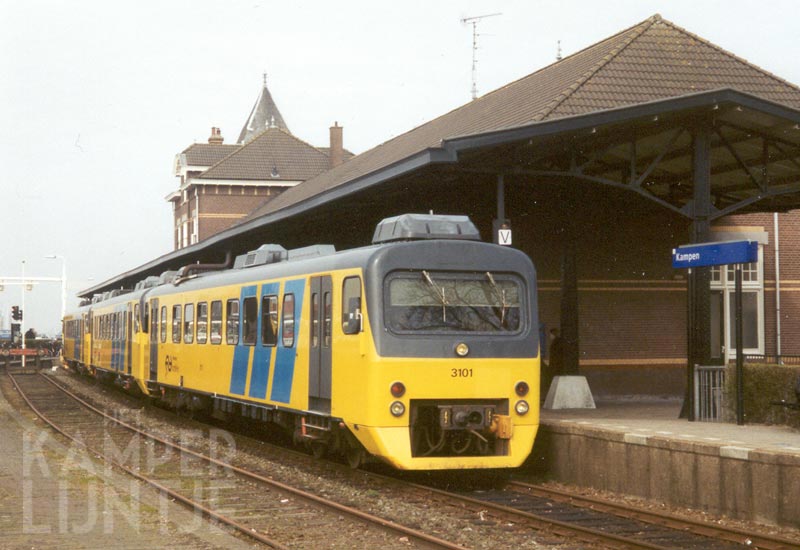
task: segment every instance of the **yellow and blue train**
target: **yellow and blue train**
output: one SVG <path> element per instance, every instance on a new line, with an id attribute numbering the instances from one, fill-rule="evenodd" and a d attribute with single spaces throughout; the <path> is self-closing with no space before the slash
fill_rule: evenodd
<path id="1" fill-rule="evenodd" d="M 517 467 L 529 456 L 538 427 L 539 351 L 535 269 L 527 256 L 518 250 L 481 242 L 475 226 L 464 216 L 406 215 L 386 219 L 377 226 L 372 246 L 337 252 L 326 244 L 292 251 L 270 244 L 237 258 L 233 266 L 208 270 L 197 264 L 142 281 L 132 292 L 117 291 L 100 295 L 64 317 L 64 359 L 69 366 L 108 378 L 179 409 L 206 412 L 224 420 L 236 417 L 278 424 L 317 454 L 340 453 L 355 468 L 367 458 L 377 458 L 399 469 L 429 470 Z"/>

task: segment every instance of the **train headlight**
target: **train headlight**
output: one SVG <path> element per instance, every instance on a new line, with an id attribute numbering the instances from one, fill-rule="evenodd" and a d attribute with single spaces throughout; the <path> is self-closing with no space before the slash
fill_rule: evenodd
<path id="1" fill-rule="evenodd" d="M 468 355 L 469 353 L 469 347 L 465 342 L 464 344 L 463 342 L 456 345 L 455 350 L 456 354 L 460 357 L 464 357 Z"/>
<path id="2" fill-rule="evenodd" d="M 528 402 L 524 400 L 519 400 L 515 405 L 515 410 L 517 414 L 521 416 L 527 414 L 529 410 L 529 406 Z"/>
<path id="3" fill-rule="evenodd" d="M 402 402 L 398 401 L 394 401 L 390 406 L 390 411 L 393 416 L 398 417 L 402 416 L 405 412 L 405 406 Z"/>
<path id="4" fill-rule="evenodd" d="M 515 386 L 515 391 L 518 396 L 523 397 L 528 394 L 529 390 L 529 385 L 524 381 L 519 381 Z"/>

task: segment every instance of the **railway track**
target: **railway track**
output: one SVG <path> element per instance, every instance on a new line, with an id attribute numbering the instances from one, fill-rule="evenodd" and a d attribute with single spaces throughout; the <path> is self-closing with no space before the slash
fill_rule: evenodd
<path id="1" fill-rule="evenodd" d="M 474 537 L 457 539 L 463 547 L 488 547 L 477 539 L 481 531 L 490 533 L 497 545 L 522 547 L 519 541 L 536 541 L 537 547 L 558 546 L 565 540 L 581 541 L 581 548 L 644 548 L 653 549 L 676 548 L 698 548 L 719 550 L 749 548 L 779 549 L 800 548 L 795 541 L 727 529 L 718 525 L 684 520 L 639 509 L 626 510 L 621 506 L 518 482 L 505 483 L 502 489 L 495 488 L 471 493 L 439 490 L 426 484 L 416 484 L 363 471 L 355 472 L 336 464 L 312 459 L 309 455 L 256 441 L 245 436 L 233 435 L 237 440 L 232 445 L 243 452 L 229 460 L 239 465 L 249 457 L 277 453 L 277 462 L 297 465 L 316 480 L 341 479 L 356 492 L 373 493 L 374 507 L 358 497 L 354 497 L 352 506 L 381 516 L 384 523 L 408 524 L 408 515 L 382 507 L 389 499 L 433 509 L 447 517 L 451 529 L 473 531 Z M 451 531 L 435 529 L 417 518 L 409 524 L 429 533 L 437 533 L 440 539 L 451 539 Z M 324 484 L 305 488 L 316 494 L 329 493 Z M 220 469 L 233 469 L 229 462 L 217 464 Z M 307 539 L 301 545 L 309 548 Z M 217 456 L 226 452 L 217 450 Z"/>
<path id="2" fill-rule="evenodd" d="M 10 375 L 15 387 L 34 412 L 54 429 L 96 456 L 202 514 L 272 548 L 356 547 L 407 548 L 412 540 L 415 547 L 428 548 L 459 549 L 463 547 L 294 487 L 273 480 L 260 473 L 233 466 L 214 457 L 202 454 L 174 442 L 163 439 L 105 413 L 54 382 L 47 375 Z"/>
<path id="3" fill-rule="evenodd" d="M 702 536 L 707 542 L 709 538 L 720 544 L 733 543 L 735 548 L 742 547 L 765 550 L 787 550 L 800 548 L 800 542 L 773 535 L 741 530 L 733 527 L 681 517 L 666 513 L 599 499 L 520 481 L 510 481 L 507 488 L 517 493 L 542 499 L 549 503 L 565 504 L 581 509 L 594 511 L 643 522 L 649 526 L 662 526 L 670 530 Z M 656 531 L 653 527 L 649 527 L 648 530 Z"/>

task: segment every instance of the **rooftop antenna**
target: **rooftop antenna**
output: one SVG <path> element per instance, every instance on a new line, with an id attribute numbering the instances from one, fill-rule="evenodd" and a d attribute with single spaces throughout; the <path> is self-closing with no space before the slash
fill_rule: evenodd
<path id="1" fill-rule="evenodd" d="M 491 17 L 502 15 L 502 13 L 493 13 L 477 16 L 465 17 L 460 20 L 464 24 L 470 23 L 472 26 L 473 39 L 472 44 L 472 83 L 471 96 L 473 100 L 477 98 L 478 94 L 477 89 L 477 49 L 478 51 L 477 40 L 478 36 L 477 29 L 477 24 L 480 20 Z"/>
<path id="2" fill-rule="evenodd" d="M 562 55 L 561 40 L 558 40 L 557 43 L 557 53 L 556 60 L 558 61 L 562 60 Z"/>

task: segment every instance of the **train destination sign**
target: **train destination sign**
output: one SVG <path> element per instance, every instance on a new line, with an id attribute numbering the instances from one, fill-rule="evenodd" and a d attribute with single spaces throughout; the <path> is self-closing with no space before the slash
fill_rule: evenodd
<path id="1" fill-rule="evenodd" d="M 681 246 L 672 250 L 672 267 L 677 268 L 685 268 L 756 262 L 758 258 L 758 241 L 744 240 L 746 241 L 723 241 Z"/>

